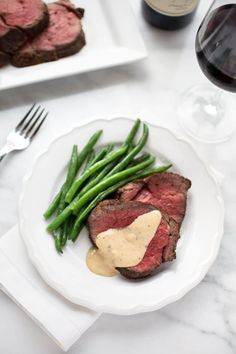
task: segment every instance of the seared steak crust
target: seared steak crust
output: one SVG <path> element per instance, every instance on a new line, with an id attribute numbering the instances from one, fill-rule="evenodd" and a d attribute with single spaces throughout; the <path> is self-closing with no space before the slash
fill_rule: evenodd
<path id="1" fill-rule="evenodd" d="M 0 52 L 0 68 L 6 64 L 8 63 L 9 57 L 6 53 L 2 52 Z"/>
<path id="2" fill-rule="evenodd" d="M 15 27 L 12 27 L 6 24 L 2 18 L 0 16 L 0 50 L 5 53 L 12 53 L 18 49 L 26 40 L 27 38 L 25 34 L 19 29 Z"/>
<path id="3" fill-rule="evenodd" d="M 22 28 L 23 32 L 30 38 L 33 38 L 37 36 L 48 26 L 49 22 L 49 15 L 47 6 L 44 3 L 43 6 L 41 16 L 33 25 Z"/>

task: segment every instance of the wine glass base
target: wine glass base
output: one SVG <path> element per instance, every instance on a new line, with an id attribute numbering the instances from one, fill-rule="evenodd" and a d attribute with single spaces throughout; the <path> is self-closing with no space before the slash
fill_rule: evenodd
<path id="1" fill-rule="evenodd" d="M 181 126 L 188 135 L 197 140 L 208 143 L 215 143 L 227 141 L 236 130 L 236 96 L 230 93 L 217 90 L 213 85 L 201 84 L 188 89 L 183 95 L 178 110 L 178 119 Z"/>

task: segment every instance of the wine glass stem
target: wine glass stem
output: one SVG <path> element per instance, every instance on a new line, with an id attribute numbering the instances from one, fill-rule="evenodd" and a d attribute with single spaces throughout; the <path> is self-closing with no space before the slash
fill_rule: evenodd
<path id="1" fill-rule="evenodd" d="M 218 125 L 222 120 L 224 118 L 225 108 L 222 101 L 222 95 L 223 91 L 221 89 L 217 89 L 214 94 L 210 97 L 205 97 L 205 98 L 202 102 L 203 105 L 201 110 L 202 112 L 202 116 L 205 120 L 207 122 L 213 126 Z"/>
<path id="2" fill-rule="evenodd" d="M 192 137 L 203 142 L 214 143 L 226 141 L 236 129 L 236 120 L 232 112 L 236 112 L 236 101 L 235 96 L 222 90 L 217 89 L 211 84 L 200 84 L 188 89 L 182 97 L 181 103 L 178 109 L 178 115 L 179 121 L 184 130 Z"/>

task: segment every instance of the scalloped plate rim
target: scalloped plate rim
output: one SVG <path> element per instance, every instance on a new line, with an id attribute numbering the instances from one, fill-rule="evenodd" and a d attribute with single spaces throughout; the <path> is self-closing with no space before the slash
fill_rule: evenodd
<path id="1" fill-rule="evenodd" d="M 24 194 L 26 187 L 28 181 L 32 178 L 35 166 L 42 157 L 51 149 L 52 145 L 57 143 L 62 138 L 69 135 L 76 129 L 87 126 L 94 122 L 94 120 L 99 120 L 105 123 L 117 119 L 132 121 L 132 118 L 120 117 L 103 118 L 99 117 L 94 117 L 84 124 L 78 124 L 71 128 L 66 132 L 53 139 L 46 148 L 35 157 L 30 169 L 26 174 L 23 180 L 22 188 L 19 200 L 18 208 L 19 212 L 19 226 L 20 233 L 26 247 L 29 258 L 34 265 L 41 276 L 46 282 L 50 286 L 70 301 L 78 305 L 86 307 L 95 311 L 115 314 L 120 315 L 129 315 L 157 310 L 167 305 L 180 299 L 192 289 L 200 283 L 215 260 L 219 249 L 223 233 L 224 207 L 220 184 L 216 176 L 210 166 L 207 166 L 205 162 L 196 151 L 190 142 L 181 136 L 174 134 L 170 129 L 147 122 L 148 126 L 157 128 L 166 131 L 175 139 L 187 145 L 192 151 L 205 169 L 207 174 L 212 180 L 217 190 L 216 198 L 219 204 L 221 211 L 221 218 L 219 221 L 219 226 L 217 236 L 214 245 L 209 253 L 208 258 L 199 264 L 198 271 L 195 277 L 190 280 L 187 284 L 179 289 L 177 289 L 175 293 L 167 297 L 162 301 L 156 304 L 145 303 L 137 305 L 115 309 L 105 304 L 96 305 L 90 302 L 71 295 L 69 291 L 56 281 L 46 272 L 44 270 L 37 257 L 33 254 L 26 237 L 24 233 L 24 228 L 25 220 L 20 217 L 21 214 L 20 209 L 24 198 Z"/>

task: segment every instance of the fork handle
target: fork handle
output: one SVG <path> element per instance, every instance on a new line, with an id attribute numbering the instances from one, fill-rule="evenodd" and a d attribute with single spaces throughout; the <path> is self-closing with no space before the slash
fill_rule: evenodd
<path id="1" fill-rule="evenodd" d="M 6 155 L 13 150 L 11 149 L 7 146 L 5 146 L 1 149 L 0 150 L 0 163 Z"/>

